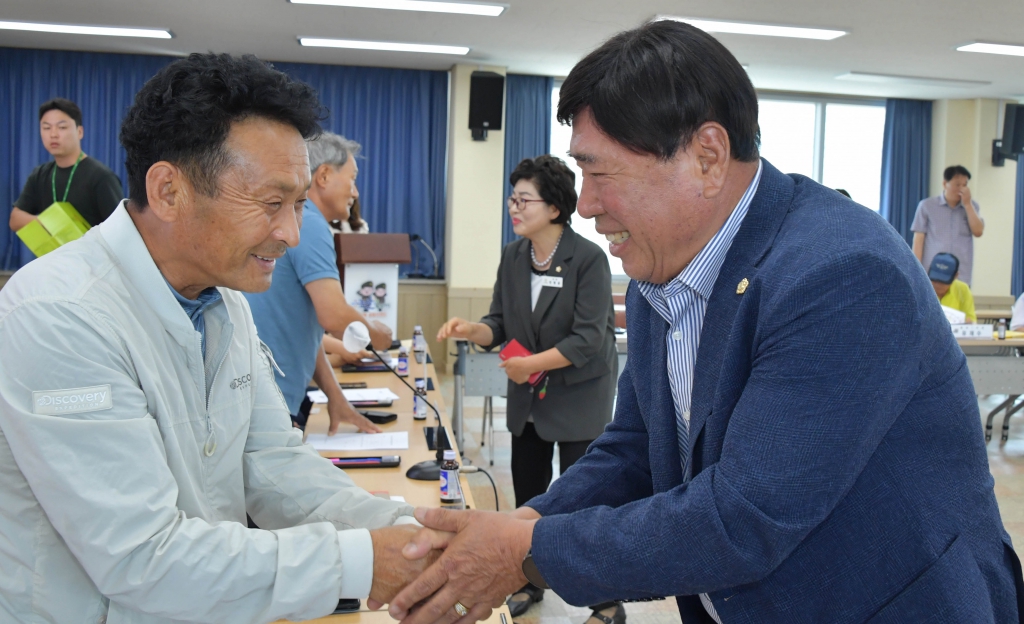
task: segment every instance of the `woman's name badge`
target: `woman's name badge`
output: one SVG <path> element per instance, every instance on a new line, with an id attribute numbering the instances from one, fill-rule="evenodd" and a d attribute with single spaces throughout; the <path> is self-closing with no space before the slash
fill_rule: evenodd
<path id="1" fill-rule="evenodd" d="M 565 278 L 560 277 L 546 276 L 542 276 L 541 281 L 541 286 L 546 287 L 563 288 L 563 279 Z"/>

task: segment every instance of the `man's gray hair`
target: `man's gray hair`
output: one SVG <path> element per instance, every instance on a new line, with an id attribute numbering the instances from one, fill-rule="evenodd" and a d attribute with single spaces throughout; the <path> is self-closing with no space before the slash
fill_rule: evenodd
<path id="1" fill-rule="evenodd" d="M 361 144 L 334 133 L 325 131 L 317 138 L 307 142 L 308 152 L 311 172 L 315 172 L 322 164 L 328 164 L 339 167 L 347 163 L 348 159 L 357 156 L 361 149 Z"/>

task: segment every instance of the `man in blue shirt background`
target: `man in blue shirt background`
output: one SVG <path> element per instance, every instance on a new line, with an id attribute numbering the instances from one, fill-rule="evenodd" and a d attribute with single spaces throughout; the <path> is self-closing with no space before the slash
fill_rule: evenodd
<path id="1" fill-rule="evenodd" d="M 324 330 L 340 335 L 351 322 L 360 321 L 368 325 L 374 348 L 387 349 L 393 340 L 389 328 L 377 322 L 371 323 L 345 301 L 340 282 L 333 236 L 327 220 L 345 219 L 352 202 L 359 196 L 355 181 L 359 170 L 354 158 L 360 149 L 359 144 L 327 131 L 320 138 L 307 142 L 312 179 L 303 213 L 299 244 L 277 261 L 271 287 L 263 293 L 246 293 L 258 333 L 270 349 L 280 370 L 275 375 L 293 420 L 300 428 L 304 428 L 311 404 L 305 399 L 308 382 L 312 378 L 328 397 L 329 433 L 334 434 L 342 421 L 354 424 L 362 431 L 375 432 L 380 430 L 351 407 L 341 392 L 322 345 Z"/>
<path id="2" fill-rule="evenodd" d="M 980 206 L 972 197 L 968 184 L 971 173 L 961 165 L 953 165 L 944 170 L 943 192 L 936 196 L 923 199 L 918 205 L 911 229 L 914 233 L 913 252 L 925 268 L 930 267 L 933 258 L 939 253 L 953 253 L 961 262 L 959 279 L 968 285 L 972 285 L 973 255 L 973 238 L 982 236 L 984 229 L 984 221 L 980 216 Z"/>

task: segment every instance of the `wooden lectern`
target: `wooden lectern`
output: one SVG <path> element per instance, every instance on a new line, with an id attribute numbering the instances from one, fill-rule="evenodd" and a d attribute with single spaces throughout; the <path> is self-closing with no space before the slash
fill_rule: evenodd
<path id="1" fill-rule="evenodd" d="M 334 234 L 339 272 L 346 301 L 358 310 L 369 320 L 382 322 L 391 328 L 393 335 L 397 335 L 398 265 L 411 263 L 410 243 L 408 234 Z"/>

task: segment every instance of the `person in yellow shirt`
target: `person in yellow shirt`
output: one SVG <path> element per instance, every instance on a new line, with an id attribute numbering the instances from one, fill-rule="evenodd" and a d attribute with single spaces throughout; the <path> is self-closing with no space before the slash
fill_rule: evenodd
<path id="1" fill-rule="evenodd" d="M 968 285 L 957 278 L 959 274 L 959 260 L 955 255 L 948 253 L 939 253 L 933 258 L 928 274 L 934 289 L 940 300 L 941 305 L 963 312 L 968 323 L 975 323 L 977 319 L 973 296 Z"/>

